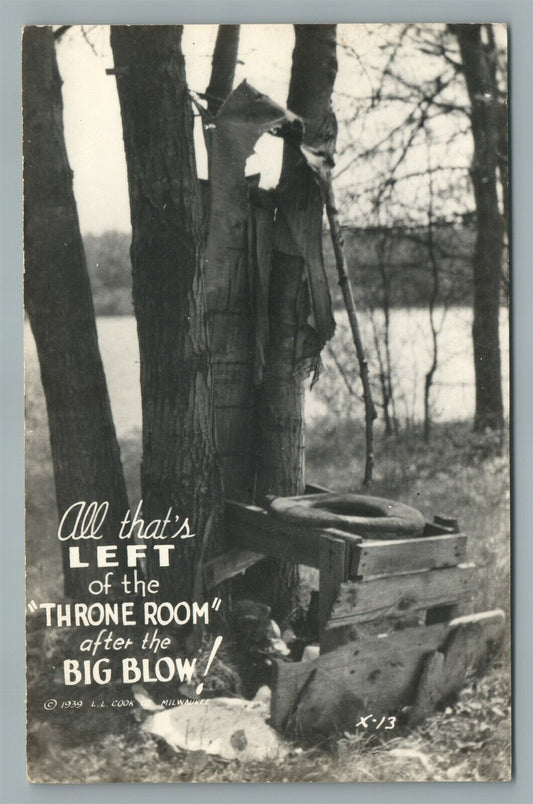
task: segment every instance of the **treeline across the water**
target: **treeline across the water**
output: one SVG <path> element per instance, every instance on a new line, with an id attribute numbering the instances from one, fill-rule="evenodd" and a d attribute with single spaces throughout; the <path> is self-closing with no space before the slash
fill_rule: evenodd
<path id="1" fill-rule="evenodd" d="M 433 291 L 436 273 L 438 286 L 437 303 L 444 305 L 470 305 L 472 301 L 472 258 L 475 239 L 475 230 L 473 226 L 433 225 L 431 232 L 426 228 L 395 228 L 375 227 L 365 229 L 350 227 L 343 228 L 344 247 L 357 304 L 372 309 L 385 306 L 392 308 L 426 307 Z M 324 254 L 330 287 L 336 308 L 342 306 L 342 295 L 337 282 L 335 262 L 329 232 L 324 238 Z"/>
<path id="2" fill-rule="evenodd" d="M 357 228 L 347 226 L 343 228 L 344 245 L 357 304 L 372 309 L 377 307 L 404 308 L 425 306 L 437 286 L 436 304 L 468 306 L 472 304 L 472 259 L 475 240 L 475 222 L 468 222 L 459 225 L 447 223 L 434 224 L 431 228 Z M 97 315 L 129 315 L 133 313 L 131 287 L 130 234 L 121 232 L 109 231 L 99 235 L 89 234 L 84 237 L 85 249 Z M 342 296 L 337 283 L 336 269 L 329 233 L 324 232 L 324 250 L 327 273 L 335 307 L 342 307 Z M 505 280 L 506 271 L 502 267 L 502 303 L 506 304 Z"/>
<path id="3" fill-rule="evenodd" d="M 96 315 L 133 315 L 130 251 L 131 234 L 112 230 L 99 235 L 91 234 L 86 234 L 83 238 L 88 271 L 90 278 Z"/>

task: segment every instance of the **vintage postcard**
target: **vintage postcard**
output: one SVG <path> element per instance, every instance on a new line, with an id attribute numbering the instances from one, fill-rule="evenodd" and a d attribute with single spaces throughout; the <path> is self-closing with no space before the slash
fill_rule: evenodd
<path id="1" fill-rule="evenodd" d="M 32 783 L 505 781 L 511 778 L 509 375 L 509 273 L 507 28 L 497 23 L 307 25 L 26 26 L 23 33 L 26 466 L 27 773 Z"/>

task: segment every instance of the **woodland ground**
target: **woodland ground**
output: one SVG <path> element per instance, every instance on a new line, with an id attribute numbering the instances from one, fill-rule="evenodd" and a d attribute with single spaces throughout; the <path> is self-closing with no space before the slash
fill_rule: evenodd
<path id="1" fill-rule="evenodd" d="M 334 747 L 306 750 L 296 747 L 284 763 L 229 763 L 198 752 L 178 754 L 162 751 L 151 737 L 141 732 L 132 711 L 84 709 L 82 717 L 75 710 L 44 712 L 43 701 L 49 697 L 66 698 L 52 666 L 62 647 L 52 639 L 44 640 L 37 619 L 28 616 L 29 697 L 32 711 L 29 738 L 32 780 L 49 782 L 160 781 L 232 782 L 265 781 L 486 781 L 510 778 L 510 709 L 509 638 L 487 674 L 479 679 L 468 679 L 457 701 L 413 730 L 402 727 L 388 733 L 389 737 L 347 733 Z M 509 477 L 508 448 L 491 435 L 474 435 L 468 422 L 435 424 L 431 444 L 424 444 L 419 428 L 403 429 L 399 435 L 385 439 L 377 428 L 374 494 L 393 497 L 418 507 L 429 519 L 436 513 L 453 514 L 469 537 L 469 559 L 482 567 L 474 610 L 502 607 L 509 622 Z M 31 360 L 27 373 L 27 522 L 31 540 L 28 544 L 28 593 L 30 600 L 60 600 L 61 581 L 51 465 L 44 404 L 35 363 Z M 362 476 L 363 437 L 361 424 L 327 417 L 315 419 L 307 434 L 307 480 L 341 490 L 357 490 Z M 132 432 L 122 440 L 122 456 L 132 501 L 138 494 L 138 432 Z"/>

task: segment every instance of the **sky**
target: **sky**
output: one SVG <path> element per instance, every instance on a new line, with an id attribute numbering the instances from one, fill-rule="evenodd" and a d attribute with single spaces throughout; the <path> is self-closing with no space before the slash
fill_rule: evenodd
<path id="1" fill-rule="evenodd" d="M 78 26 L 70 29 L 58 43 L 57 54 L 63 85 L 65 136 L 70 163 L 74 174 L 74 188 L 82 232 L 98 234 L 107 230 L 130 231 L 130 223 L 126 167 L 122 138 L 121 121 L 115 78 L 105 73 L 113 65 L 108 26 L 94 26 L 84 29 Z M 342 169 L 350 161 L 342 149 L 355 146 L 361 149 L 375 141 L 405 110 L 392 103 L 374 112 L 369 126 L 357 111 L 357 102 L 363 103 L 375 89 L 377 71 L 386 57 L 382 47 L 390 33 L 390 25 L 338 25 L 338 73 L 335 86 L 334 109 L 340 120 L 347 118 L 353 108 L 353 122 L 339 132 L 338 185 L 342 191 L 361 195 L 353 203 L 353 217 L 363 220 L 366 213 L 361 207 L 362 189 L 374 181 L 376 166 L 359 160 L 355 168 Z M 282 105 L 286 102 L 295 34 L 292 25 L 242 25 L 235 87 L 244 79 Z M 464 170 L 458 172 L 455 196 L 446 202 L 449 209 L 456 208 L 458 197 L 466 207 L 471 206 L 468 184 L 468 167 L 471 159 L 472 143 L 468 131 L 448 145 L 449 134 L 458 123 L 444 114 L 438 122 L 439 132 L 431 157 L 436 166 L 451 163 Z M 211 60 L 217 29 L 215 25 L 192 25 L 184 27 L 183 44 L 189 88 L 202 93 L 209 83 Z M 248 172 L 261 172 L 262 187 L 275 187 L 279 175 L 283 142 L 278 138 L 264 134 L 249 162 Z M 429 78 L 440 66 L 406 46 L 403 64 L 405 75 L 415 82 Z M 402 168 L 405 175 L 428 164 L 427 146 L 419 136 Z M 402 209 L 423 204 L 427 188 L 423 182 L 410 181 L 402 192 Z M 197 118 L 196 143 L 198 172 L 201 178 L 207 177 L 207 163 L 200 124 Z"/>

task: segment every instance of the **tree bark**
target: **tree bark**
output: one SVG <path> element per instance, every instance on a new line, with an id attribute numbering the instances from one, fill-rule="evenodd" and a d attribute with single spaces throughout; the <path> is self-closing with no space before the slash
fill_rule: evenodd
<path id="1" fill-rule="evenodd" d="M 322 262 L 322 241 L 323 202 L 319 187 L 299 150 L 285 144 L 280 181 L 270 288 L 270 342 L 267 349 L 263 382 L 260 391 L 258 421 L 259 438 L 257 472 L 257 499 L 260 504 L 266 495 L 296 495 L 304 492 L 304 401 L 303 380 L 308 371 L 316 367 L 322 345 L 333 333 L 334 325 Z M 331 107 L 331 96 L 337 70 L 335 25 L 295 25 L 295 44 L 287 107 L 304 119 L 304 144 L 333 154 L 337 126 Z M 281 617 L 295 605 L 298 592 L 298 573 L 296 567 L 280 562 L 269 562 L 269 567 L 261 565 L 261 583 L 272 591 L 276 616 Z M 308 321 L 311 316 L 322 322 L 316 329 L 309 328 Z"/>
<path id="2" fill-rule="evenodd" d="M 206 126 L 205 122 L 212 122 L 231 93 L 233 89 L 238 52 L 240 32 L 240 25 L 219 25 L 212 60 L 212 67 L 210 81 L 205 93 L 207 101 L 207 114 L 203 113 L 204 121 L 204 126 L 203 130 L 208 159 L 208 173 L 211 180 L 213 170 L 212 155 L 216 129 Z M 206 224 L 208 220 L 210 203 L 210 181 L 209 188 L 205 187 L 204 203 L 206 208 Z"/>
<path id="3" fill-rule="evenodd" d="M 133 297 L 140 346 L 143 431 L 143 452 L 141 483 L 145 519 L 162 518 L 172 505 L 174 515 L 189 519 L 194 538 L 174 541 L 177 560 L 171 570 L 160 570 L 155 561 L 148 560 L 147 573 L 159 580 L 162 600 L 189 599 L 200 594 L 199 563 L 218 545 L 221 538 L 222 490 L 214 449 L 211 370 L 207 346 L 203 278 L 202 208 L 193 147 L 193 115 L 188 96 L 181 44 L 182 26 L 112 26 L 111 38 L 123 125 L 133 234 L 132 245 Z"/>
<path id="4" fill-rule="evenodd" d="M 215 47 L 212 60 L 212 71 L 209 85 L 206 90 L 208 112 L 215 117 L 226 98 L 230 95 L 233 88 L 239 43 L 240 25 L 219 25 Z"/>
<path id="5" fill-rule="evenodd" d="M 61 80 L 57 66 L 52 28 L 31 26 L 24 29 L 23 44 L 24 203 L 25 303 L 37 347 L 48 415 L 58 513 L 59 519 L 74 502 L 108 501 L 109 507 L 100 544 L 116 544 L 121 522 L 128 508 L 126 489 L 101 357 L 99 351 L 94 310 L 64 137 Z M 62 541 L 65 595 L 77 598 L 88 597 L 87 583 L 99 575 L 97 570 L 70 569 L 68 558 L 68 542 Z M 94 543 L 80 542 L 80 557 L 94 559 Z M 126 565 L 120 555 L 121 567 Z"/>
<path id="6" fill-rule="evenodd" d="M 474 298 L 473 307 L 473 337 L 476 384 L 476 402 L 474 426 L 475 430 L 500 429 L 503 425 L 503 412 L 499 331 L 499 319 L 504 225 L 498 204 L 497 175 L 501 137 L 501 110 L 494 67 L 495 49 L 482 41 L 482 26 L 478 24 L 452 26 L 460 47 L 464 75 L 471 105 L 471 120 L 474 145 L 474 154 L 470 172 L 474 191 L 477 217 L 477 233 L 473 261 Z"/>

